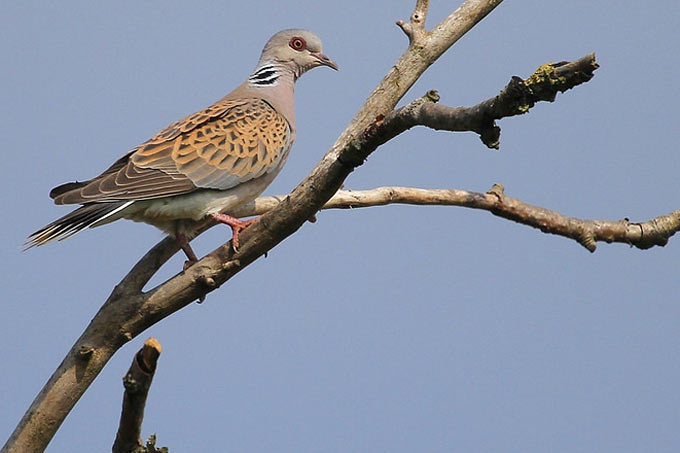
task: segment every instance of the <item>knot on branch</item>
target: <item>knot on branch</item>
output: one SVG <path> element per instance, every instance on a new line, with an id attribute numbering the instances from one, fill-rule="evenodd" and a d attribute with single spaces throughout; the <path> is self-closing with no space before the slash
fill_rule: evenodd
<path id="1" fill-rule="evenodd" d="M 656 217 L 650 221 L 636 224 L 640 229 L 640 239 L 632 244 L 638 248 L 643 250 L 648 249 L 654 246 L 665 246 L 668 242 L 669 238 L 675 234 L 680 227 L 680 219 L 672 215 Z"/>
<path id="2" fill-rule="evenodd" d="M 580 234 L 576 238 L 577 242 L 579 243 L 592 253 L 596 250 L 597 246 L 596 242 L 596 237 L 592 229 L 584 225 L 581 230 Z"/>
<path id="3" fill-rule="evenodd" d="M 94 352 L 94 347 L 86 345 L 82 345 L 78 348 L 77 357 L 78 359 L 84 361 L 89 360 L 92 355 Z"/>
<path id="4" fill-rule="evenodd" d="M 150 435 L 144 447 L 140 445 L 135 448 L 131 453 L 169 453 L 169 447 L 156 447 L 157 437 L 155 433 Z"/>
<path id="5" fill-rule="evenodd" d="M 494 107 L 498 109 L 505 105 L 508 110 L 501 115 L 506 116 L 516 114 L 523 114 L 527 112 L 535 105 L 536 99 L 535 95 L 526 81 L 517 76 L 513 76 L 508 84 L 503 89 L 496 98 L 498 103 Z M 501 118 L 492 118 L 500 115 L 496 114 L 489 118 L 491 120 Z"/>
<path id="6" fill-rule="evenodd" d="M 211 290 L 217 287 L 217 284 L 215 280 L 211 277 L 206 275 L 202 275 L 200 278 L 201 283 L 207 288 Z"/>
<path id="7" fill-rule="evenodd" d="M 139 384 L 130 371 L 123 378 L 123 384 L 126 391 L 131 393 L 135 393 L 139 392 L 140 387 Z"/>
<path id="8" fill-rule="evenodd" d="M 440 96 L 437 90 L 429 90 L 423 97 L 424 100 L 430 102 L 436 103 L 440 100 Z"/>
<path id="9" fill-rule="evenodd" d="M 402 117 L 409 117 L 410 120 L 416 124 L 417 119 L 423 106 L 436 104 L 440 100 L 440 96 L 437 90 L 432 89 L 427 91 L 423 96 L 412 101 L 402 108 L 395 111 L 393 115 L 389 115 L 384 121 L 375 124 L 380 127 L 384 123 L 392 120 L 398 115 Z"/>
<path id="10" fill-rule="evenodd" d="M 504 191 L 505 189 L 504 184 L 500 183 L 495 183 L 487 193 L 488 194 L 496 196 L 498 199 L 498 201 L 502 201 L 502 199 L 504 196 Z"/>
<path id="11" fill-rule="evenodd" d="M 418 0 L 415 8 L 408 23 L 402 20 L 396 21 L 396 25 L 400 27 L 407 36 L 409 40 L 409 45 L 412 46 L 424 47 L 428 34 L 428 33 L 425 29 L 425 23 L 429 6 L 429 0 Z"/>

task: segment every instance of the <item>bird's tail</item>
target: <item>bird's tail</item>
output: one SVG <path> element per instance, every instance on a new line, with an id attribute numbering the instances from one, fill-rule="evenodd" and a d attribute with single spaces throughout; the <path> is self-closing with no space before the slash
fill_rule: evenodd
<path id="1" fill-rule="evenodd" d="M 76 234 L 86 228 L 94 226 L 99 223 L 130 205 L 135 201 L 128 201 L 126 202 L 98 203 L 87 204 L 52 222 L 28 236 L 27 240 L 24 245 L 24 250 L 43 245 L 54 240 L 64 240 Z"/>

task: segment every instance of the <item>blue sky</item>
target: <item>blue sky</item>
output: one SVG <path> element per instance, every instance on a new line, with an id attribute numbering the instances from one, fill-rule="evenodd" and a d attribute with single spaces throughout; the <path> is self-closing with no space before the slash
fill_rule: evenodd
<path id="1" fill-rule="evenodd" d="M 680 447 L 680 360 L 679 238 L 663 248 L 641 251 L 619 244 L 600 244 L 594 255 L 573 242 L 479 212 L 460 208 L 392 206 L 360 210 L 325 212 L 198 305 L 194 304 L 158 324 L 120 350 L 70 414 L 47 451 L 106 451 L 114 441 L 122 395 L 121 378 L 146 337 L 155 335 L 164 347 L 148 402 L 143 432 L 175 451 L 599 451 L 677 451 Z M 32 400 L 119 279 L 163 235 L 149 226 L 124 222 L 85 232 L 68 241 L 21 253 L 24 236 L 67 211 L 50 203 L 49 189 L 63 182 L 90 177 L 171 122 L 213 102 L 241 82 L 254 67 L 264 42 L 277 30 L 293 27 L 311 28 L 323 39 L 326 53 L 340 64 L 340 72 L 318 69 L 301 78 L 296 89 L 298 137 L 286 167 L 266 193 L 287 193 L 314 167 L 407 44 L 394 21 L 408 18 L 415 1 L 378 0 L 371 2 L 131 2 L 8 2 L 0 19 L 0 49 L 5 69 L 0 72 L 0 122 L 4 138 L 2 256 L 3 315 L 0 319 L 3 398 L 0 413 L 0 438 L 6 439 Z M 403 102 L 434 88 L 448 105 L 472 105 L 497 93 L 513 75 L 527 76 L 541 63 L 578 58 L 594 50 L 601 66 L 592 81 L 533 109 L 528 115 L 502 120 L 501 151 L 488 151 L 474 135 L 415 129 L 379 149 L 347 179 L 346 188 L 363 189 L 385 185 L 484 190 L 501 181 L 510 195 L 575 217 L 644 220 L 679 209 L 677 85 L 680 6 L 672 1 L 645 2 L 507 0 L 427 71 Z M 194 242 L 197 254 L 205 254 L 229 238 L 228 229 L 215 228 Z M 433 26 L 460 3 L 433 1 L 428 26 Z M 184 258 L 176 256 L 154 281 L 161 282 L 179 270 Z"/>

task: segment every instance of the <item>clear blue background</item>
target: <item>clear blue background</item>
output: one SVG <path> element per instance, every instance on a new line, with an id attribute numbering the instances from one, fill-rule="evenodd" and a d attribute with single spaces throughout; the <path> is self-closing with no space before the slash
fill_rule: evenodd
<path id="1" fill-rule="evenodd" d="M 121 378 L 146 337 L 156 336 L 164 348 L 147 406 L 143 435 L 158 432 L 159 443 L 176 451 L 330 452 L 417 451 L 680 451 L 680 294 L 678 290 L 679 237 L 666 247 L 642 251 L 620 244 L 601 244 L 594 255 L 572 241 L 461 207 L 389 207 L 323 213 L 199 305 L 193 304 L 133 340 L 114 357 L 61 427 L 47 451 L 108 451 L 115 437 L 122 395 Z M 19 248 L 26 235 L 67 211 L 52 204 L 46 193 L 57 183 L 90 177 L 169 123 L 218 99 L 249 75 L 268 36 L 282 28 L 305 27 L 318 32 L 341 71 L 318 69 L 304 76 L 297 86 L 298 138 L 285 170 L 266 193 L 288 193 L 316 164 L 408 43 L 393 21 L 410 17 L 415 1 L 201 1 L 5 2 L 0 20 L 0 127 L 2 131 L 2 315 L 0 319 L 0 438 L 4 443 L 27 407 L 115 285 L 143 253 L 163 236 L 151 227 L 124 221 L 84 233 L 71 240 L 23 253 Z M 506 194 L 571 215 L 586 218 L 647 220 L 680 208 L 680 189 L 677 122 L 680 8 L 677 2 L 507 0 L 427 71 L 403 102 L 434 88 L 448 105 L 471 105 L 496 94 L 513 75 L 527 76 L 541 63 L 577 58 L 595 50 L 601 67 L 592 81 L 521 117 L 502 120 L 501 152 L 488 151 L 474 135 L 415 129 L 384 146 L 348 179 L 345 187 L 357 189 L 394 185 L 486 191 L 497 181 L 506 184 Z M 228 229 L 216 228 L 196 241 L 195 250 L 203 255 L 229 238 Z M 428 24 L 431 28 L 460 3 L 433 0 Z M 184 258 L 175 256 L 155 283 L 179 271 Z"/>

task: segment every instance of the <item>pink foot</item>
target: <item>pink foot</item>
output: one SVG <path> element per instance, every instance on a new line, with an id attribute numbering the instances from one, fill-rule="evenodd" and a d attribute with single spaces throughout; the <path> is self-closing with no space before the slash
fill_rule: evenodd
<path id="1" fill-rule="evenodd" d="M 226 214 L 220 213 L 215 214 L 211 214 L 213 219 L 219 222 L 230 226 L 232 230 L 232 247 L 235 252 L 238 251 L 239 243 L 239 233 L 244 229 L 253 223 L 259 220 L 259 217 L 245 221 L 239 219 L 235 217 Z"/>

